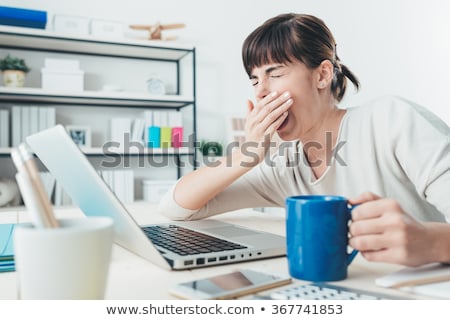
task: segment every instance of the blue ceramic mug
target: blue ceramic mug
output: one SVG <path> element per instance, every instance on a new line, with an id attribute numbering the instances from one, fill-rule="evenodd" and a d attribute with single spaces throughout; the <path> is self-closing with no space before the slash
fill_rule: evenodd
<path id="1" fill-rule="evenodd" d="M 348 226 L 351 216 L 352 208 L 345 197 L 326 195 L 305 195 L 286 198 L 286 233 L 288 268 L 291 276 L 298 279 L 317 282 L 324 281 L 337 281 L 347 278 L 347 266 L 352 262 L 358 251 L 354 250 L 349 254 L 347 250 L 348 242 Z"/>

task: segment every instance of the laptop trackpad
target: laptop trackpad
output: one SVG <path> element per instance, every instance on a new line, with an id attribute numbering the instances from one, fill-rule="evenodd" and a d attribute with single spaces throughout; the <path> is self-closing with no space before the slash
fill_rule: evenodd
<path id="1" fill-rule="evenodd" d="M 261 234 L 248 229 L 247 229 L 234 226 L 227 226 L 225 227 L 211 228 L 207 230 L 207 231 L 212 233 L 216 235 L 228 238 L 232 237 L 233 238 L 252 235 Z"/>

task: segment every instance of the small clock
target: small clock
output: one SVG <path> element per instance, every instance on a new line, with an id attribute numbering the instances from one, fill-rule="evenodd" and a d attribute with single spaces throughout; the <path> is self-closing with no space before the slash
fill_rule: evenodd
<path id="1" fill-rule="evenodd" d="M 156 77 L 153 77 L 147 80 L 147 90 L 150 94 L 154 94 L 163 95 L 166 93 L 165 84 L 162 80 Z"/>

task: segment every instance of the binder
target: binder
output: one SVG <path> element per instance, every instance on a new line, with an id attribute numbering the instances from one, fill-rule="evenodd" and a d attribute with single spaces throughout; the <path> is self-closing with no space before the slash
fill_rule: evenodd
<path id="1" fill-rule="evenodd" d="M 13 234 L 16 224 L 0 224 L 0 272 L 13 271 L 15 270 L 14 256 L 13 243 Z"/>
<path id="2" fill-rule="evenodd" d="M 12 7 L 0 6 L 0 24 L 21 27 L 25 27 L 42 29 L 46 29 L 47 17 L 47 11 L 34 10 Z"/>
<path id="3" fill-rule="evenodd" d="M 150 148 L 160 148 L 161 144 L 161 129 L 160 127 L 152 126 L 150 127 L 148 127 L 148 140 L 147 147 Z"/>
<path id="4" fill-rule="evenodd" d="M 160 118 L 160 126 L 159 124 L 160 130 L 160 147 L 166 149 L 171 147 L 172 137 L 172 130 L 170 126 L 169 125 L 168 117 L 168 113 L 164 111 L 161 111 Z"/>
<path id="5" fill-rule="evenodd" d="M 172 147 L 177 148 L 179 148 L 183 146 L 183 125 L 182 116 L 181 112 L 178 111 L 176 112 L 173 111 L 169 113 L 169 125 L 172 129 L 171 131 L 171 135 Z"/>
<path id="6" fill-rule="evenodd" d="M 9 147 L 10 134 L 9 121 L 9 111 L 7 110 L 0 110 L 0 148 L 5 148 Z"/>
<path id="7" fill-rule="evenodd" d="M 172 128 L 170 127 L 161 127 L 160 130 L 160 143 L 161 141 L 160 147 L 166 149 L 171 147 L 172 143 Z"/>

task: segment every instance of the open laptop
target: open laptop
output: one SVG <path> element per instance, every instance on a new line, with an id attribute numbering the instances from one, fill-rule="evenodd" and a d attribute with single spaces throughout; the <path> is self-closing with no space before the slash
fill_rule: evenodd
<path id="1" fill-rule="evenodd" d="M 286 254 L 285 238 L 274 234 L 252 230 L 211 219 L 196 221 L 176 222 L 154 226 L 139 226 L 126 209 L 105 183 L 78 147 L 67 134 L 63 126 L 59 125 L 27 137 L 26 141 L 43 163 L 86 216 L 109 216 L 114 220 L 115 230 L 115 242 L 142 257 L 161 267 L 168 269 L 179 270 L 282 256 Z M 178 234 L 171 241 L 163 238 L 173 231 L 177 233 L 183 232 L 204 234 L 200 240 L 190 240 L 190 245 L 185 241 L 178 240 L 182 237 Z M 191 248 L 193 243 L 197 245 L 197 250 Z"/>

